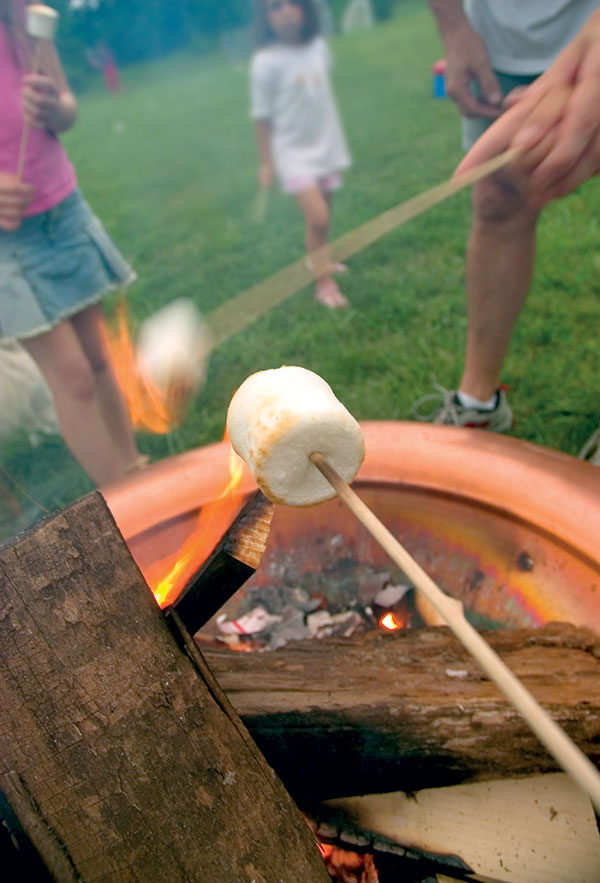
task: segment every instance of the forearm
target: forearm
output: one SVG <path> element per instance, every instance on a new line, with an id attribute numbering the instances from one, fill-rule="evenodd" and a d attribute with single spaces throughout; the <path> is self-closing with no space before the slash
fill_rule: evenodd
<path id="1" fill-rule="evenodd" d="M 431 9 L 436 21 L 441 36 L 444 43 L 454 32 L 463 27 L 470 27 L 469 23 L 463 9 L 462 0 L 428 0 Z"/>
<path id="2" fill-rule="evenodd" d="M 271 144 L 271 123 L 267 120 L 256 120 L 256 135 L 259 157 L 261 165 L 272 165 Z"/>

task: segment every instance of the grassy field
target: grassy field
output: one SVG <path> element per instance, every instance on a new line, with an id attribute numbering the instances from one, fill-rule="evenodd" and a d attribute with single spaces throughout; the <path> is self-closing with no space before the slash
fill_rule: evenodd
<path id="1" fill-rule="evenodd" d="M 187 56 L 123 72 L 126 90 L 117 96 L 96 93 L 82 99 L 79 123 L 65 139 L 86 196 L 137 269 L 139 280 L 129 291 L 129 305 L 136 322 L 177 296 L 191 297 L 205 313 L 300 256 L 304 229 L 291 199 L 273 194 L 264 224 L 252 222 L 252 206 L 256 191 L 256 153 L 248 114 L 246 70 Z M 222 345 L 212 356 L 208 380 L 185 425 L 168 438 L 141 436 L 140 447 L 157 458 L 216 440 L 222 435 L 227 405 L 234 390 L 250 372 L 284 363 L 305 365 L 323 375 L 359 419 L 409 419 L 414 399 L 431 391 L 432 380 L 451 387 L 459 380 L 466 327 L 463 256 L 470 216 L 468 194 L 463 194 L 434 209 L 353 258 L 344 288 L 353 305 L 348 311 L 328 312 L 314 303 L 310 290 L 303 291 Z M 439 41 L 425 4 L 405 0 L 395 21 L 366 32 L 334 40 L 335 85 L 355 163 L 334 206 L 334 236 L 344 232 L 449 176 L 460 156 L 458 120 L 452 103 L 431 98 L 431 63 L 442 54 Z M 600 419 L 598 330 L 600 253 L 599 180 L 546 210 L 540 226 L 538 259 L 533 290 L 515 333 L 503 380 L 510 385 L 517 436 L 575 454 Z M 21 436 L 2 445 L 1 466 L 45 508 L 64 505 L 90 487 L 59 439 L 49 438 L 32 450 Z M 23 522 L 37 515 L 37 508 L 25 500 Z"/>

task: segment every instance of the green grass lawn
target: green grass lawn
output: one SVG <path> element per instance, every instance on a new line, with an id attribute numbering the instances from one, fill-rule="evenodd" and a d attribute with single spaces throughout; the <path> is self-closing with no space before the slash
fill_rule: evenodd
<path id="1" fill-rule="evenodd" d="M 126 91 L 114 97 L 99 92 L 82 98 L 79 122 L 65 139 L 84 193 L 137 270 L 140 279 L 129 291 L 130 310 L 136 322 L 175 297 L 190 296 L 205 313 L 302 255 L 303 225 L 292 199 L 273 194 L 264 225 L 251 220 L 256 189 L 256 152 L 248 112 L 246 71 L 186 55 L 124 72 Z M 416 398 L 430 391 L 432 380 L 451 387 L 459 381 L 466 327 L 463 256 L 470 215 L 468 194 L 462 194 L 421 216 L 353 258 L 344 289 L 353 304 L 348 311 L 330 312 L 316 305 L 307 289 L 225 342 L 213 355 L 207 383 L 183 427 L 168 437 L 141 436 L 140 447 L 157 458 L 216 440 L 222 435 L 227 405 L 234 390 L 250 372 L 283 364 L 301 364 L 323 375 L 358 419 L 407 419 Z M 442 52 L 430 14 L 421 2 L 405 0 L 396 19 L 371 31 L 333 40 L 335 85 L 355 163 L 335 203 L 333 236 L 344 232 L 449 176 L 461 155 L 458 116 L 451 102 L 431 98 L 431 64 Z M 504 374 L 516 420 L 515 435 L 574 454 L 600 420 L 598 339 L 600 251 L 599 180 L 546 210 L 540 226 L 538 259 L 533 289 L 514 336 Z M 1 466 L 48 509 L 68 503 L 90 485 L 59 439 L 49 438 L 32 451 L 21 437 L 3 444 Z M 24 502 L 24 521 L 38 513 L 33 504 Z"/>

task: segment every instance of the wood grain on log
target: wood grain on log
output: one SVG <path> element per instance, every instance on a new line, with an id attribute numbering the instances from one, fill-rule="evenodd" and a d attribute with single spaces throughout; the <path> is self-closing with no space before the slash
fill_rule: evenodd
<path id="1" fill-rule="evenodd" d="M 558 768 L 522 720 L 447 629 L 422 629 L 350 639 L 299 642 L 275 653 L 253 654 L 211 649 L 204 651 L 209 665 L 268 760 L 299 803 L 318 798 L 397 790 L 414 790 L 463 782 L 534 774 Z M 589 631 L 566 624 L 552 624 L 537 630 L 510 630 L 487 633 L 491 645 L 586 754 L 597 764 L 600 760 L 600 638 Z"/>
<path id="2" fill-rule="evenodd" d="M 0 552 L 0 787 L 56 881 L 174 881 L 279 883 L 284 880 L 326 881 L 328 877 L 310 832 L 272 770 L 248 743 L 249 737 L 175 641 L 99 494 L 92 494 Z"/>

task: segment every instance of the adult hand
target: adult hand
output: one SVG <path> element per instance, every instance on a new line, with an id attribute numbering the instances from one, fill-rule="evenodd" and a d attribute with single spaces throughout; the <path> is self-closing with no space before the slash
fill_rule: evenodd
<path id="1" fill-rule="evenodd" d="M 446 62 L 446 91 L 457 105 L 464 117 L 483 117 L 495 119 L 501 114 L 502 93 L 497 79 L 492 69 L 487 51 L 482 40 L 475 30 L 466 23 L 454 27 L 444 35 Z M 478 82 L 481 92 L 481 97 L 477 97 L 470 89 L 472 82 Z"/>
<path id="2" fill-rule="evenodd" d="M 520 100 L 480 138 L 456 170 L 456 175 L 464 172 L 509 147 L 518 147 L 522 153 L 516 163 L 528 173 L 529 202 L 538 209 L 551 200 L 566 195 L 590 177 L 600 173 L 600 10 L 593 14 L 577 37 L 566 47 L 546 73 L 524 92 Z"/>
<path id="3" fill-rule="evenodd" d="M 27 209 L 33 198 L 33 188 L 29 185 L 18 180 L 14 174 L 0 172 L 0 229 L 8 232 L 18 230 Z"/>

